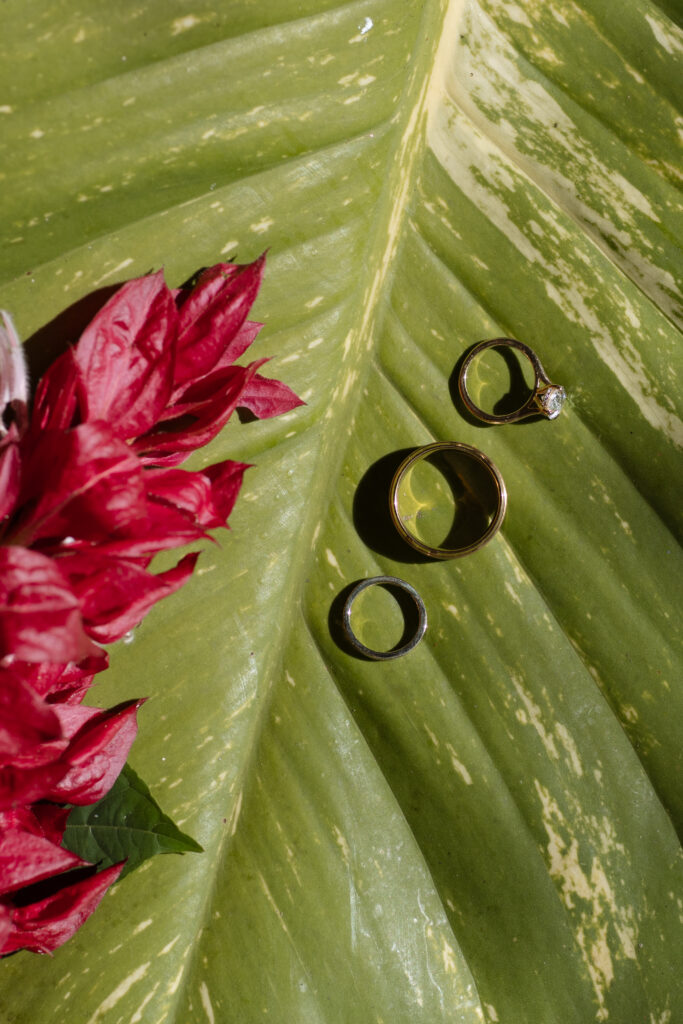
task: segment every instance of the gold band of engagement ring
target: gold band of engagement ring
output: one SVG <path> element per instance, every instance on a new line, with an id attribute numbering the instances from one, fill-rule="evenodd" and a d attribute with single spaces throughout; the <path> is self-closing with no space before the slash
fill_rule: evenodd
<path id="1" fill-rule="evenodd" d="M 417 591 L 409 584 L 398 578 L 390 576 L 377 576 L 362 581 L 353 588 L 346 599 L 342 613 L 342 628 L 347 641 L 356 652 L 369 659 L 374 661 L 395 659 L 411 651 L 418 643 L 424 634 L 427 626 L 427 615 L 425 605 Z M 417 612 L 417 622 L 415 630 L 406 641 L 387 651 L 380 651 L 369 648 L 356 637 L 351 625 L 352 606 L 358 596 L 366 589 L 379 584 L 387 589 L 396 589 L 408 595 L 414 604 Z"/>
<path id="2" fill-rule="evenodd" d="M 534 351 L 527 345 L 517 340 L 509 338 L 497 338 L 479 343 L 470 352 L 464 361 L 460 371 L 458 385 L 462 400 L 469 412 L 482 421 L 491 424 L 507 424 L 540 414 L 551 420 L 559 416 L 566 397 L 565 389 L 561 386 L 552 384 Z M 467 375 L 475 359 L 486 349 L 510 347 L 523 353 L 531 364 L 535 377 L 532 393 L 520 408 L 510 413 L 498 415 L 484 411 L 475 404 L 467 389 Z"/>
<path id="3" fill-rule="evenodd" d="M 436 442 L 413 451 L 399 466 L 391 482 L 389 503 L 391 518 L 401 537 L 412 547 L 429 558 L 444 560 L 465 556 L 477 550 L 490 541 L 500 528 L 506 512 L 507 494 L 505 483 L 498 469 L 488 456 L 474 447 L 458 442 Z M 478 467 L 482 467 L 495 489 L 495 510 L 479 536 L 457 547 L 428 545 L 407 526 L 407 519 L 418 520 L 422 512 L 418 504 L 415 512 L 411 511 L 409 515 L 401 511 L 402 488 L 408 489 L 408 477 L 412 470 L 423 460 L 430 460 L 435 456 L 447 456 L 453 454 L 457 457 L 474 460 Z M 463 479 L 465 499 L 475 499 L 472 503 L 481 509 L 481 504 Z"/>

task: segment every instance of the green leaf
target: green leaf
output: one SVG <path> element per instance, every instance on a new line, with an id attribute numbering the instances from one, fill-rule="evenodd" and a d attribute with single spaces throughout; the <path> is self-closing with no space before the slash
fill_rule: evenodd
<path id="1" fill-rule="evenodd" d="M 12 1021 L 46 1024 L 71 1011 L 89 1024 L 125 1021 L 332 1024 L 496 1024 L 673 1024 L 682 993 L 674 955 L 681 942 L 681 787 L 680 526 L 681 375 L 676 61 L 681 35 L 659 4 L 491 0 L 228 0 L 152 0 L 142 5 L 13 0 L 3 5 L 0 297 L 25 338 L 90 291 L 164 264 L 172 286 L 218 258 L 270 253 L 255 316 L 266 323 L 252 352 L 307 400 L 307 407 L 267 423 L 232 423 L 190 466 L 230 457 L 253 463 L 227 532 L 203 552 L 193 581 L 149 615 L 129 645 L 119 645 L 92 698 L 105 705 L 148 693 L 131 759 L 175 821 L 203 843 L 201 858 L 155 858 L 115 887 L 79 933 L 49 961 L 21 954 L 2 964 L 2 1011 Z M 434 440 L 459 440 L 486 451 L 506 479 L 510 505 L 502 530 L 488 546 L 466 558 L 436 565 L 399 556 L 386 515 L 387 464 L 402 450 Z M 568 389 L 568 405 L 556 421 L 487 428 L 464 416 L 454 387 L 459 359 L 477 340 L 516 336 L 534 348 L 551 378 Z M 409 656 L 382 665 L 356 660 L 338 647 L 329 629 L 333 604 L 351 582 L 380 573 L 403 577 L 422 594 L 430 620 L 425 638 Z"/>
<path id="2" fill-rule="evenodd" d="M 74 807 L 70 812 L 63 838 L 63 845 L 86 861 L 97 864 L 102 869 L 126 859 L 120 878 L 122 878 L 148 859 L 162 853 L 202 852 L 202 847 L 194 840 L 180 831 L 169 817 L 163 813 L 145 784 L 129 765 L 124 765 L 122 772 L 107 795 L 96 804 Z"/>

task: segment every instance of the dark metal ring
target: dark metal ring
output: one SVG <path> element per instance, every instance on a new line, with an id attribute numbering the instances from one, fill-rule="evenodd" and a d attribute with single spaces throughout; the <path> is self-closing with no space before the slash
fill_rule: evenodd
<path id="1" fill-rule="evenodd" d="M 480 342 L 471 350 L 462 365 L 459 376 L 458 385 L 461 398 L 469 412 L 482 421 L 491 424 L 506 424 L 540 414 L 551 420 L 559 416 L 566 398 L 566 390 L 561 386 L 552 384 L 534 351 L 527 345 L 515 339 L 507 338 L 497 338 Z M 531 363 L 535 376 L 534 385 L 531 395 L 519 409 L 504 415 L 497 415 L 486 412 L 478 407 L 471 398 L 467 389 L 467 374 L 475 358 L 488 348 L 500 348 L 511 347 L 523 353 Z"/>
<path id="2" fill-rule="evenodd" d="M 346 599 L 342 614 L 342 626 L 346 639 L 355 651 L 372 660 L 390 660 L 403 656 L 414 648 L 424 635 L 427 625 L 427 615 L 424 603 L 417 591 L 408 583 L 398 578 L 391 576 L 376 576 L 359 582 L 351 591 Z M 353 632 L 350 621 L 351 617 L 352 606 L 355 600 L 362 591 L 374 585 L 381 585 L 400 589 L 411 597 L 417 609 L 418 617 L 418 624 L 415 633 L 406 643 L 387 651 L 376 651 L 369 648 L 360 642 Z"/>

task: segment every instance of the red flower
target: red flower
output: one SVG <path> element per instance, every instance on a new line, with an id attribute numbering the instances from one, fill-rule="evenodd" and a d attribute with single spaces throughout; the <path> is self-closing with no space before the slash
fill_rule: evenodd
<path id="1" fill-rule="evenodd" d="M 122 864 L 76 881 L 71 869 L 89 866 L 61 845 L 69 809 L 59 803 L 93 803 L 106 794 L 120 772 L 136 732 L 135 713 L 142 702 L 129 702 L 109 711 L 60 703 L 49 706 L 15 669 L 0 669 L 0 956 L 22 948 L 48 953 L 67 940 L 95 908 L 108 886 L 118 877 Z M 30 887 L 49 880 L 52 893 L 39 899 Z M 63 667 L 58 676 L 70 675 Z"/>
<path id="2" fill-rule="evenodd" d="M 104 306 L 84 332 L 76 346 L 55 361 L 39 383 L 30 424 L 22 437 L 18 426 L 0 442 L 0 572 L 4 561 L 14 574 L 0 585 L 0 660 L 8 654 L 25 661 L 78 662 L 97 653 L 87 639 L 111 643 L 138 622 L 156 601 L 177 589 L 190 575 L 193 562 L 186 560 L 160 577 L 146 571 L 152 555 L 206 537 L 206 530 L 226 525 L 246 466 L 226 461 L 194 474 L 171 469 L 213 438 L 240 404 L 260 416 L 272 416 L 302 404 L 287 386 L 256 373 L 263 360 L 240 366 L 233 365 L 253 341 L 260 326 L 245 319 L 261 284 L 264 258 L 246 266 L 219 264 L 202 274 L 195 288 L 171 292 L 159 273 L 127 282 Z"/>
<path id="3" fill-rule="evenodd" d="M 176 464 L 215 436 L 238 405 L 250 409 L 256 416 L 269 417 L 290 410 L 303 403 L 287 386 L 256 374 L 265 359 L 242 367 L 233 365 L 254 340 L 261 326 L 246 319 L 261 284 L 264 257 L 249 265 L 218 264 L 201 274 L 196 287 L 172 294 L 160 273 L 129 281 L 106 303 L 83 334 L 74 350 L 56 360 L 37 389 L 32 429 L 67 428 L 77 416 L 81 422 L 105 421 L 118 438 L 129 441 L 146 463 Z"/>
<path id="4" fill-rule="evenodd" d="M 165 573 L 148 571 L 153 555 L 209 536 L 207 530 L 227 526 L 247 465 L 227 460 L 194 473 L 176 468 L 193 451 L 213 438 L 239 405 L 264 418 L 302 404 L 287 386 L 256 373 L 265 360 L 235 366 L 261 328 L 246 319 L 261 283 L 264 258 L 250 265 L 219 264 L 203 273 L 194 289 L 168 290 L 161 272 L 128 282 L 103 307 L 74 346 L 57 359 L 38 383 L 31 418 L 27 417 L 27 386 L 22 351 L 9 318 L 0 323 L 0 956 L 22 948 L 48 953 L 69 938 L 96 906 L 122 864 L 74 881 L 73 869 L 85 863 L 60 846 L 69 804 L 89 804 L 103 798 L 119 775 L 137 731 L 138 700 L 104 711 L 79 704 L 96 673 L 107 667 L 106 653 L 96 644 L 114 642 L 138 624 L 154 603 L 181 587 L 192 574 L 198 555 L 187 555 Z M 39 899 L 30 886 L 50 879 L 54 891 Z"/>
<path id="5" fill-rule="evenodd" d="M 0 811 L 0 956 L 24 948 L 39 952 L 51 952 L 68 939 L 96 907 L 107 888 L 119 876 L 123 863 L 76 881 L 72 870 L 89 866 L 81 859 L 60 845 L 70 808 L 43 802 L 31 806 Z M 51 879 L 53 893 L 41 899 L 32 898 L 31 886 Z"/>

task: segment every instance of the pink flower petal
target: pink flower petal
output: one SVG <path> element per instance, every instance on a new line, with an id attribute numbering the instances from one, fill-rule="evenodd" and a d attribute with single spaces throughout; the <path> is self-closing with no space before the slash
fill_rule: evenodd
<path id="1" fill-rule="evenodd" d="M 68 769 L 68 764 L 59 760 L 33 768 L 24 768 L 10 765 L 0 769 L 0 811 L 34 803 L 47 798 L 48 791 L 61 779 Z"/>
<path id="2" fill-rule="evenodd" d="M 239 404 L 242 395 L 249 381 L 263 361 L 258 361 L 246 367 L 231 367 L 208 376 L 187 388 L 178 406 L 170 407 L 165 414 L 168 418 L 161 429 L 138 438 L 133 445 L 147 463 L 174 465 L 186 458 L 190 453 L 213 439 L 223 427 Z"/>
<path id="3" fill-rule="evenodd" d="M 55 706 L 66 719 L 67 714 L 73 715 L 73 724 L 78 725 L 79 717 L 78 712 L 87 712 L 87 719 L 77 730 L 61 759 L 69 767 L 63 778 L 49 790 L 48 798 L 53 801 L 84 805 L 94 803 L 106 795 L 120 773 L 137 733 L 136 713 L 145 700 L 128 702 L 110 710 L 102 711 L 98 709 Z"/>
<path id="4" fill-rule="evenodd" d="M 114 558 L 103 558 L 92 552 L 67 556 L 59 560 L 70 580 L 81 606 L 85 628 L 91 637 L 101 643 L 109 643 L 119 639 L 138 624 L 155 603 L 179 589 L 191 575 L 199 554 L 186 555 L 174 568 L 157 575 L 149 573 L 133 562 Z"/>
<path id="5" fill-rule="evenodd" d="M 50 953 L 67 941 L 82 925 L 98 906 L 108 887 L 116 881 L 123 867 L 122 862 L 78 882 L 65 886 L 53 895 L 27 906 L 8 906 L 11 919 L 11 931 L 0 948 L 0 956 L 21 949 L 26 949 L 41 953 Z"/>
<path id="6" fill-rule="evenodd" d="M 58 759 L 67 744 L 59 718 L 53 709 L 13 669 L 0 669 L 0 765 L 11 764 L 22 767 L 35 767 Z"/>
<path id="7" fill-rule="evenodd" d="M 53 560 L 37 552 L 19 546 L 0 546 L 0 659 L 10 654 L 21 660 L 33 662 L 58 662 L 79 661 L 90 655 L 96 657 L 102 653 L 87 637 L 83 628 L 79 602 L 66 577 Z"/>
<path id="8" fill-rule="evenodd" d="M 58 702 L 79 703 L 92 682 L 95 674 L 108 668 L 108 656 L 104 650 L 98 649 L 99 657 L 86 658 L 78 664 L 70 663 L 33 663 L 13 661 L 12 668 L 40 695 L 45 697 L 49 703 Z"/>
<path id="9" fill-rule="evenodd" d="M 46 835 L 39 821 L 28 808 L 23 808 L 18 812 L 0 812 L 0 896 L 73 868 L 83 866 L 86 862 L 61 846 L 61 834 L 55 837 L 55 830 L 51 829 L 51 835 Z"/>
<path id="10" fill-rule="evenodd" d="M 11 535 L 15 543 L 32 543 L 41 538 L 72 538 L 98 540 L 145 520 L 145 504 L 142 465 L 126 444 L 117 438 L 105 423 L 85 423 L 67 432 L 49 431 L 44 434 L 26 462 L 25 477 L 20 500 L 27 505 L 27 512 L 20 517 Z"/>
<path id="11" fill-rule="evenodd" d="M 226 460 L 208 467 L 203 472 L 211 483 L 213 501 L 222 525 L 227 526 L 227 521 L 236 501 L 243 480 L 244 472 L 252 467 L 248 464 Z"/>
<path id="12" fill-rule="evenodd" d="M 193 523 L 204 529 L 225 527 L 240 488 L 246 464 L 225 461 L 200 472 L 192 472 L 171 468 L 151 469 L 146 472 L 148 496 L 154 501 L 169 505 L 177 509 Z"/>
<path id="13" fill-rule="evenodd" d="M 129 281 L 107 302 L 82 335 L 76 348 L 75 357 L 83 389 L 86 420 L 106 420 L 121 438 L 131 438 L 151 428 L 169 399 L 173 378 L 173 367 L 178 316 L 172 294 L 163 280 L 163 272 Z"/>
<path id="14" fill-rule="evenodd" d="M 29 432 L 35 441 L 45 430 L 66 430 L 72 426 L 77 409 L 77 374 L 73 350 L 69 349 L 53 362 L 37 384 Z"/>
<path id="15" fill-rule="evenodd" d="M 202 274 L 197 285 L 181 305 L 179 311 L 178 343 L 174 376 L 174 391 L 188 382 L 202 378 L 215 367 L 219 360 L 229 358 L 232 363 L 244 350 L 246 338 L 239 334 L 260 287 L 265 260 L 263 255 L 253 263 L 245 266 L 218 264 Z"/>
<path id="16" fill-rule="evenodd" d="M 305 404 L 288 386 L 277 380 L 263 377 L 256 373 L 248 383 L 240 397 L 239 403 L 240 407 L 246 408 L 259 418 L 269 418 L 286 412 Z"/>
<path id="17" fill-rule="evenodd" d="M 21 463 L 18 445 L 8 436 L 4 443 L 0 442 L 0 536 L 4 528 L 3 520 L 7 519 L 14 511 L 20 490 L 21 472 Z"/>

